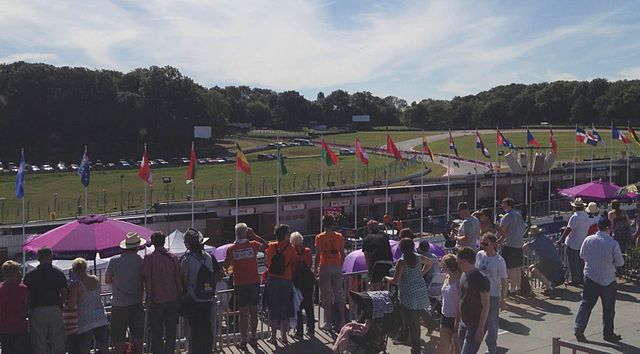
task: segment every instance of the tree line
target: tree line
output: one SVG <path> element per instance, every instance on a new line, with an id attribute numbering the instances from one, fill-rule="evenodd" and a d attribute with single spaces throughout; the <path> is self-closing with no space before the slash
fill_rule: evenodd
<path id="1" fill-rule="evenodd" d="M 610 82 L 605 79 L 595 79 L 589 82 L 561 81 L 528 85 L 514 84 L 499 86 L 477 94 L 445 100 L 427 99 L 409 104 L 404 99 L 392 96 L 382 98 L 365 91 L 351 94 L 343 90 L 336 90 L 326 95 L 320 91 L 313 101 L 293 90 L 281 92 L 247 86 L 203 87 L 171 66 L 142 68 L 125 73 L 109 70 L 97 70 L 17 62 L 0 66 L 0 161 L 15 160 L 20 147 L 27 148 L 30 161 L 77 159 L 85 144 L 90 146 L 90 155 L 94 158 L 110 159 L 137 157 L 141 152 L 143 143 L 148 143 L 156 156 L 170 157 L 187 155 L 195 125 L 211 126 L 214 140 L 224 137 L 229 123 L 250 122 L 256 127 L 297 130 L 314 123 L 334 127 L 349 127 L 353 115 L 366 114 L 371 116 L 371 124 L 359 125 L 358 129 L 400 124 L 423 129 L 471 128 L 512 127 L 546 121 L 553 124 L 596 123 L 625 125 L 628 120 L 637 119 L 640 108 L 640 80 Z"/>

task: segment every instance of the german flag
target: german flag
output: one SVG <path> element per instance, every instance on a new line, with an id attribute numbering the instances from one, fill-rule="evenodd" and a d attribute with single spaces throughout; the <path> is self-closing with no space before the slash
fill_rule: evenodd
<path id="1" fill-rule="evenodd" d="M 251 167 L 246 157 L 242 151 L 238 143 L 236 145 L 236 169 L 246 174 L 251 174 Z"/>
<path id="2" fill-rule="evenodd" d="M 427 141 L 426 137 L 423 137 L 422 140 L 422 152 L 427 153 L 429 156 L 432 162 L 434 162 L 434 157 L 433 153 L 430 148 Z"/>
<path id="3" fill-rule="evenodd" d="M 631 137 L 636 143 L 640 145 L 640 139 L 632 127 L 628 127 L 628 137 Z"/>

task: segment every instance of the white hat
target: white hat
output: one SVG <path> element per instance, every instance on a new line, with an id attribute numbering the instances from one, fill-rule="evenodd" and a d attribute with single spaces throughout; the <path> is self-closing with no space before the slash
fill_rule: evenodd
<path id="1" fill-rule="evenodd" d="M 136 249 L 146 244 L 146 240 L 141 238 L 137 232 L 128 232 L 125 239 L 120 244 L 120 248 L 125 249 Z"/>
<path id="2" fill-rule="evenodd" d="M 584 208 L 585 206 L 583 201 L 582 198 L 578 197 L 577 196 L 574 201 L 570 203 L 572 207 Z"/>

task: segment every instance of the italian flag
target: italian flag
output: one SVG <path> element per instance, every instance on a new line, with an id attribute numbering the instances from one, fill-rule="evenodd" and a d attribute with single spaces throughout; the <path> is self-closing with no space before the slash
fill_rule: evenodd
<path id="1" fill-rule="evenodd" d="M 335 154 L 326 143 L 322 139 L 322 150 L 321 154 L 322 158 L 326 163 L 328 167 L 329 166 L 336 165 L 338 162 L 338 158 Z"/>
<path id="2" fill-rule="evenodd" d="M 191 152 L 190 155 L 190 159 L 186 175 L 186 183 L 189 184 L 193 182 L 195 178 L 197 166 L 197 161 L 195 152 L 194 143 L 192 142 Z"/>

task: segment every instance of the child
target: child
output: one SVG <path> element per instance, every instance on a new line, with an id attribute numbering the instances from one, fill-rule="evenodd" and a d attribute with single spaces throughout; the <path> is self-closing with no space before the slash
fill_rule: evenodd
<path id="1" fill-rule="evenodd" d="M 26 285 L 23 284 L 20 269 L 20 265 L 16 262 L 10 260 L 2 263 L 1 270 L 5 281 L 0 284 L 0 344 L 3 353 L 26 353 L 30 352 L 30 346 L 27 331 L 27 301 L 28 291 Z"/>

